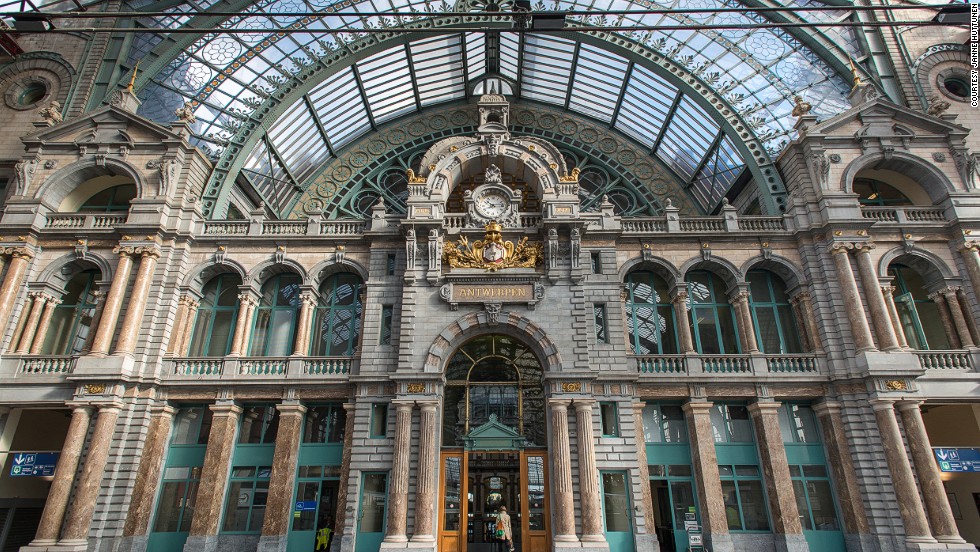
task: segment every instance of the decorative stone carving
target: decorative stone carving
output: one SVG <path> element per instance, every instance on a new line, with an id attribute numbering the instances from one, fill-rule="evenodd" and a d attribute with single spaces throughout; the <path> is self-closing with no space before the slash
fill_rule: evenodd
<path id="1" fill-rule="evenodd" d="M 63 118 L 61 112 L 62 107 L 59 101 L 52 101 L 45 107 L 39 109 L 36 113 L 42 117 L 49 126 L 52 126 L 62 122 Z"/>
<path id="2" fill-rule="evenodd" d="M 484 305 L 487 315 L 488 323 L 490 326 L 494 326 L 498 325 L 499 319 L 499 315 L 501 310 L 502 304 L 500 303 L 485 303 Z"/>
<path id="3" fill-rule="evenodd" d="M 37 159 L 31 159 L 22 161 L 15 164 L 15 195 L 25 195 L 35 174 L 39 163 Z"/>
<path id="4" fill-rule="evenodd" d="M 511 268 L 534 268 L 540 264 L 542 253 L 542 244 L 530 244 L 527 237 L 523 237 L 515 244 L 511 241 L 504 241 L 501 233 L 502 229 L 500 224 L 493 222 L 485 226 L 486 231 L 484 240 L 478 240 L 470 244 L 465 236 L 460 237 L 457 242 L 446 248 L 443 254 L 444 260 L 453 268 L 480 268 L 490 271 Z"/>
<path id="5" fill-rule="evenodd" d="M 185 102 L 182 107 L 178 108 L 174 113 L 177 121 L 189 124 L 194 124 L 196 121 L 192 102 Z"/>
<path id="6" fill-rule="evenodd" d="M 929 105 L 928 106 L 927 113 L 935 117 L 939 117 L 951 107 L 951 104 L 939 95 L 934 95 L 928 98 Z"/>
<path id="7" fill-rule="evenodd" d="M 811 166 L 818 181 L 818 185 L 822 188 L 826 188 L 829 179 L 830 171 L 830 162 L 825 154 L 821 152 L 822 153 L 815 153 L 811 155 Z"/>
<path id="8" fill-rule="evenodd" d="M 159 195 L 164 196 L 169 194 L 171 190 L 175 187 L 178 181 L 181 167 L 179 162 L 175 159 L 168 159 L 162 161 L 159 166 L 160 180 Z"/>
<path id="9" fill-rule="evenodd" d="M 415 230 L 410 228 L 406 232 L 406 268 L 413 271 L 416 267 L 417 252 L 416 235 Z"/>
<path id="10" fill-rule="evenodd" d="M 791 113 L 795 117 L 800 117 L 809 114 L 813 106 L 808 102 L 804 101 L 801 96 L 794 96 L 795 105 Z"/>

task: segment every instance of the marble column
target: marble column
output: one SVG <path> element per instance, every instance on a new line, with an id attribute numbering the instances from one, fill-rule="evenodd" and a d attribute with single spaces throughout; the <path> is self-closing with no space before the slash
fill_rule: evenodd
<path id="1" fill-rule="evenodd" d="M 95 304 L 95 312 L 89 327 L 90 331 L 81 352 L 82 356 L 90 353 L 93 342 L 103 314 L 107 292 L 101 289 L 99 289 L 92 292 Z"/>
<path id="2" fill-rule="evenodd" d="M 434 521 L 434 503 L 437 483 L 435 476 L 438 470 L 437 461 L 436 441 L 437 427 L 436 415 L 438 403 L 434 401 L 419 402 L 421 412 L 420 419 L 419 454 L 416 482 L 416 495 L 414 534 L 411 540 L 415 542 L 435 542 Z"/>
<path id="3" fill-rule="evenodd" d="M 317 300 L 311 292 L 305 292 L 300 296 L 301 302 L 297 331 L 295 339 L 293 354 L 295 356 L 308 356 L 310 348 L 310 337 Z"/>
<path id="4" fill-rule="evenodd" d="M 184 325 L 183 330 L 180 335 L 180 339 L 178 347 L 175 352 L 175 356 L 186 356 L 193 336 L 194 325 L 196 321 L 196 316 L 200 303 L 193 299 L 189 299 L 187 306 L 187 312 L 185 316 L 186 321 Z"/>
<path id="5" fill-rule="evenodd" d="M 354 425 L 356 409 L 354 403 L 344 403 L 345 421 L 344 441 L 342 454 L 336 515 L 335 516 L 335 533 L 334 542 L 340 543 L 345 532 L 350 472 Z"/>
<path id="6" fill-rule="evenodd" d="M 554 539 L 556 543 L 578 543 L 580 539 L 576 536 L 574 511 L 568 419 L 568 407 L 571 401 L 564 399 L 549 399 L 549 405 L 551 410 L 552 438 L 552 481 L 554 485 L 555 508 L 554 517 L 555 522 Z"/>
<path id="7" fill-rule="evenodd" d="M 285 550 L 287 533 L 292 523 L 293 500 L 296 477 L 296 471 L 304 418 L 307 408 L 294 400 L 277 405 L 280 417 L 270 478 L 268 496 L 259 545 L 259 550 Z"/>
<path id="8" fill-rule="evenodd" d="M 973 315 L 966 293 L 962 287 L 956 287 L 956 295 L 958 299 L 969 329 L 969 332 L 975 345 L 980 346 L 980 329 L 978 329 L 975 317 Z"/>
<path id="9" fill-rule="evenodd" d="M 734 545 L 728 528 L 726 511 L 721 486 L 714 437 L 710 417 L 711 402 L 703 401 L 690 401 L 683 406 L 689 429 L 690 445 L 702 525 L 704 535 L 713 552 L 734 552 Z"/>
<path id="10" fill-rule="evenodd" d="M 179 298 L 177 311 L 175 315 L 174 322 L 168 347 L 166 353 L 169 355 L 178 355 L 177 351 L 179 350 L 187 322 L 187 316 L 188 306 L 190 299 L 187 295 L 183 295 Z"/>
<path id="11" fill-rule="evenodd" d="M 39 322 L 29 353 L 32 355 L 37 355 L 41 353 L 56 306 L 62 302 L 61 299 L 57 299 L 49 296 Z"/>
<path id="12" fill-rule="evenodd" d="M 389 491 L 388 516 L 386 532 L 383 542 L 392 543 L 401 543 L 409 541 L 406 534 L 407 527 L 408 488 L 411 446 L 410 438 L 414 403 L 410 401 L 397 399 L 392 402 L 396 409 L 396 419 L 393 457 Z"/>
<path id="13" fill-rule="evenodd" d="M 939 471 L 921 414 L 919 401 L 901 401 L 896 406 L 901 416 L 922 495 L 927 515 L 933 536 L 942 543 L 965 544 L 965 540 L 960 537 Z"/>
<path id="14" fill-rule="evenodd" d="M 104 356 L 108 354 L 111 343 L 119 317 L 120 311 L 133 264 L 132 256 L 134 253 L 132 248 L 115 247 L 114 251 L 119 255 L 119 259 L 110 289 L 104 303 L 100 320 L 90 350 L 90 354 L 98 356 Z"/>
<path id="15" fill-rule="evenodd" d="M 819 328 L 811 295 L 809 291 L 802 290 L 792 297 L 791 301 L 796 309 L 799 322 L 802 326 L 806 350 L 810 352 L 822 352 L 822 343 L 820 336 Z"/>
<path id="16" fill-rule="evenodd" d="M 21 312 L 13 333 L 9 347 L 12 353 L 17 347 L 27 325 L 27 322 L 35 300 L 34 293 L 28 292 L 25 299 L 25 303 Z"/>
<path id="17" fill-rule="evenodd" d="M 643 412 L 645 405 L 643 402 L 636 402 L 632 404 L 633 410 L 633 416 L 636 439 L 638 466 L 638 474 L 641 481 L 645 482 L 649 482 L 649 469 L 645 438 L 644 435 Z M 641 484 L 641 494 L 643 502 L 643 510 L 645 521 L 646 533 L 655 533 L 655 511 L 653 505 L 653 501 L 652 492 L 649 484 Z"/>
<path id="18" fill-rule="evenodd" d="M 154 501 L 157 496 L 165 455 L 176 409 L 166 403 L 150 407 L 151 417 L 132 490 L 132 498 L 123 529 L 123 537 L 143 536 L 148 534 Z"/>
<path id="19" fill-rule="evenodd" d="M 744 290 L 739 290 L 730 297 L 730 301 L 734 307 L 736 312 L 736 321 L 739 326 L 738 330 L 742 340 L 741 342 L 745 353 L 759 353 L 759 350 L 751 314 L 751 309 L 749 305 L 749 292 Z"/>
<path id="20" fill-rule="evenodd" d="M 31 543 L 32 547 L 41 547 L 52 545 L 57 542 L 67 509 L 72 488 L 74 484 L 79 462 L 91 419 L 92 408 L 87 406 L 77 406 L 73 408 L 71 419 L 45 505 L 35 538 Z"/>
<path id="21" fill-rule="evenodd" d="M 223 401 L 211 406 L 213 416 L 200 480 L 209 483 L 199 486 L 189 533 L 188 544 L 202 548 L 217 535 L 220 521 L 232 456 L 235 447 L 238 425 L 243 408 L 229 401 Z"/>
<path id="22" fill-rule="evenodd" d="M 86 544 L 106 465 L 118 416 L 122 408 L 122 404 L 106 404 L 99 407 L 83 468 L 79 476 L 73 499 L 66 515 L 65 525 L 59 545 L 77 546 Z"/>
<path id="23" fill-rule="evenodd" d="M 858 478 L 850 451 L 842 417 L 840 404 L 832 401 L 824 401 L 814 405 L 813 410 L 818 418 L 821 429 L 829 466 L 832 474 L 839 505 L 843 519 L 844 530 L 847 535 L 869 535 L 870 528 L 863 502 Z"/>
<path id="24" fill-rule="evenodd" d="M 881 290 L 879 280 L 873 265 L 870 252 L 873 246 L 872 244 L 861 244 L 855 247 L 855 255 L 859 272 L 870 312 L 873 325 L 878 339 L 879 347 L 885 350 L 899 350 L 899 344 Z"/>
<path id="25" fill-rule="evenodd" d="M 896 503 L 904 524 L 907 543 L 936 543 L 931 535 L 927 518 L 919 495 L 911 465 L 908 458 L 891 400 L 874 399 L 870 401 L 874 411 L 891 478 L 890 482 L 897 499 Z"/>
<path id="26" fill-rule="evenodd" d="M 141 254 L 141 259 L 120 333 L 115 350 L 115 354 L 130 354 L 134 353 L 139 336 L 140 328 L 144 315 L 155 268 L 161 251 L 154 247 L 147 248 L 141 248 L 137 252 Z"/>
<path id="27" fill-rule="evenodd" d="M 831 250 L 841 290 L 843 303 L 845 307 L 856 349 L 859 351 L 875 349 L 873 340 L 847 252 L 848 244 L 840 243 L 835 243 Z"/>
<path id="28" fill-rule="evenodd" d="M 972 286 L 975 297 L 980 298 L 980 251 L 980 242 L 972 241 L 966 241 L 961 247 L 960 251 L 964 259 L 964 263 Z"/>
<path id="29" fill-rule="evenodd" d="M 950 311 L 944 295 L 940 290 L 928 296 L 936 305 L 939 314 L 940 322 L 943 328 L 951 349 L 957 349 L 961 348 L 961 343 L 953 323 Z"/>
<path id="30" fill-rule="evenodd" d="M 0 289 L 0 334 L 3 334 L 10 316 L 14 308 L 14 304 L 33 254 L 25 248 L 21 247 L 7 248 L 4 252 L 12 256 Z"/>
<path id="31" fill-rule="evenodd" d="M 967 348 L 976 347 L 971 335 L 961 306 L 957 294 L 956 289 L 947 286 L 940 291 L 946 300 L 948 306 L 952 321 L 962 347 Z"/>
<path id="32" fill-rule="evenodd" d="M 773 401 L 761 400 L 750 405 L 748 409 L 753 419 L 767 495 L 773 522 L 773 530 L 778 550 L 804 552 L 808 550 L 801 522 L 779 422 L 778 412 L 781 404 Z"/>
<path id="33" fill-rule="evenodd" d="M 881 286 L 881 291 L 886 303 L 886 305 L 898 343 L 901 348 L 908 348 L 908 344 L 904 329 L 900 319 L 894 299 L 895 286 L 889 284 L 885 284 Z"/>
<path id="34" fill-rule="evenodd" d="M 35 291 L 31 291 L 27 295 L 32 298 L 32 305 L 14 352 L 16 354 L 27 354 L 34 338 L 42 312 L 48 299 L 47 295 L 41 292 Z"/>
<path id="35" fill-rule="evenodd" d="M 575 399 L 574 404 L 576 415 L 577 439 L 577 450 L 579 470 L 579 489 L 581 501 L 582 531 L 581 541 L 592 543 L 605 543 L 603 527 L 601 495 L 599 490 L 598 469 L 596 464 L 593 419 L 593 410 L 594 400 Z"/>
<path id="36" fill-rule="evenodd" d="M 250 331 L 255 304 L 255 300 L 250 292 L 243 292 L 238 295 L 239 303 L 238 316 L 232 342 L 231 350 L 228 356 L 241 356 L 246 353 L 247 344 L 247 335 Z"/>
<path id="37" fill-rule="evenodd" d="M 688 292 L 685 288 L 677 287 L 671 300 L 674 310 L 676 327 L 679 341 L 678 345 L 681 353 L 695 353 L 694 343 L 691 331 L 690 318 L 687 311 Z"/>

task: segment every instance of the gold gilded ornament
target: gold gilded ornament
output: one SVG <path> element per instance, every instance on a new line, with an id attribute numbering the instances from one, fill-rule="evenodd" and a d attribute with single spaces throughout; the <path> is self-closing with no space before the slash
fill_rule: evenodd
<path id="1" fill-rule="evenodd" d="M 87 384 L 82 387 L 86 394 L 102 394 L 106 392 L 107 386 L 106 384 Z"/>
<path id="2" fill-rule="evenodd" d="M 425 389 L 425 383 L 408 383 L 407 386 L 407 393 L 424 393 Z"/>
<path id="3" fill-rule="evenodd" d="M 542 244 L 529 244 L 527 236 L 522 238 L 515 244 L 511 241 L 504 241 L 501 234 L 502 226 L 496 222 L 491 222 L 485 226 L 485 240 L 478 240 L 470 244 L 465 236 L 461 237 L 454 243 L 447 246 L 443 255 L 443 260 L 453 268 L 477 268 L 492 271 L 508 268 L 534 268 L 540 263 L 542 256 Z"/>
<path id="4" fill-rule="evenodd" d="M 907 390 L 907 386 L 905 381 L 901 380 L 890 380 L 886 382 L 886 389 L 894 391 L 902 391 Z"/>
<path id="5" fill-rule="evenodd" d="M 561 388 L 562 392 L 570 393 L 581 392 L 582 386 L 580 382 L 561 382 Z"/>

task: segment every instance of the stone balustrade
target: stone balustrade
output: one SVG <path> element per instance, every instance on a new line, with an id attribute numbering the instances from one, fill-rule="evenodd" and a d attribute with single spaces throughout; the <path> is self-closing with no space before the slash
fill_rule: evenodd
<path id="1" fill-rule="evenodd" d="M 189 357 L 164 359 L 163 377 L 167 380 L 203 380 L 270 379 L 319 379 L 323 378 L 344 379 L 356 369 L 358 359 L 351 357 Z"/>
<path id="2" fill-rule="evenodd" d="M 971 372 L 976 371 L 973 357 L 969 352 L 961 350 L 925 350 L 923 351 L 914 351 L 915 356 L 917 357 L 922 368 L 926 370 Z"/>
<path id="3" fill-rule="evenodd" d="M 44 229 L 49 230 L 93 230 L 112 231 L 116 225 L 125 223 L 128 217 L 127 213 L 112 214 L 52 213 L 45 216 L 45 222 Z"/>
<path id="4" fill-rule="evenodd" d="M 947 222 L 944 207 L 920 207 L 910 206 L 888 207 L 862 206 L 861 210 L 863 218 L 885 224 L 893 223 L 898 224 L 918 223 L 933 224 Z"/>
<path id="5" fill-rule="evenodd" d="M 828 374 L 824 357 L 813 354 L 758 355 L 739 354 L 735 355 L 636 355 L 632 357 L 636 363 L 637 370 L 642 377 L 651 377 L 659 379 L 674 377 L 702 377 L 706 374 L 716 377 L 723 377 L 727 375 L 740 376 L 791 377 L 805 375 L 824 375 Z"/>

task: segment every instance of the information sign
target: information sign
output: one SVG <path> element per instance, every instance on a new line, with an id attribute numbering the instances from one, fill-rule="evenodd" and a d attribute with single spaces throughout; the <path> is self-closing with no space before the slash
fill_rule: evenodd
<path id="1" fill-rule="evenodd" d="M 317 502 L 313 500 L 308 501 L 297 501 L 295 504 L 295 511 L 299 512 L 306 511 L 316 511 Z"/>
<path id="2" fill-rule="evenodd" d="M 934 454 L 939 465 L 940 471 L 945 472 L 980 472 L 980 449 L 974 448 L 959 448 L 933 447 Z"/>
<path id="3" fill-rule="evenodd" d="M 60 453 L 38 453 L 29 452 L 25 453 L 14 453 L 10 476 L 53 476 L 57 462 Z"/>

